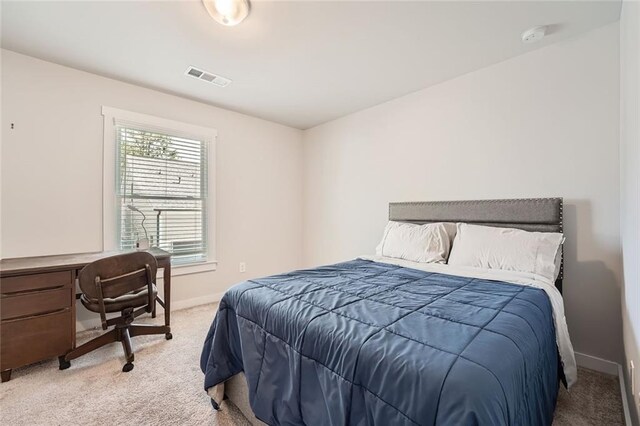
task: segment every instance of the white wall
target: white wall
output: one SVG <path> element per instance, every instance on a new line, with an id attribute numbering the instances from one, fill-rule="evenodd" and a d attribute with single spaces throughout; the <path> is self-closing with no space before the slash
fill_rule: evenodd
<path id="1" fill-rule="evenodd" d="M 620 293 L 621 289 L 619 143 L 619 26 L 615 23 L 572 40 L 553 45 L 317 127 L 305 132 L 180 98 L 67 68 L 2 50 L 2 140 L 1 179 L 2 256 L 8 257 L 101 250 L 102 246 L 102 126 L 101 105 L 106 105 L 217 128 L 217 256 L 220 263 L 216 272 L 174 278 L 173 301 L 178 303 L 217 295 L 237 281 L 299 267 L 342 260 L 373 251 L 385 223 L 388 201 L 467 199 L 552 196 L 565 196 L 566 254 L 565 304 L 575 350 L 614 361 L 622 361 Z M 626 322 L 625 336 L 638 336 L 637 319 L 630 334 L 631 322 Z M 629 337 L 626 351 L 637 358 L 637 344 Z M 637 295 L 627 279 L 627 305 Z M 247 274 L 238 273 L 238 262 L 247 261 Z M 626 179 L 623 169 L 622 180 L 625 194 L 632 194 Z M 626 248 L 625 256 L 633 256 L 633 248 Z"/>
<path id="2" fill-rule="evenodd" d="M 173 278 L 173 301 L 178 306 L 193 298 L 210 298 L 226 290 L 230 285 L 248 278 L 290 270 L 301 266 L 301 131 L 285 126 L 53 64 L 2 49 L 2 134 L 2 186 L 1 190 L 2 220 L 2 253 L 5 258 L 102 250 L 102 176 L 103 119 L 100 108 L 105 105 L 218 129 L 217 154 L 217 257 L 219 262 L 217 271 Z M 247 273 L 238 273 L 238 265 L 243 260 L 247 265 Z M 219 90 L 204 85 L 202 90 Z M 15 129 L 11 131 L 9 123 L 14 123 Z"/>
<path id="3" fill-rule="evenodd" d="M 624 269 L 624 289 L 622 301 L 623 330 L 626 367 L 631 359 L 635 364 L 635 397 L 631 391 L 631 379 L 628 368 L 625 368 L 628 399 L 632 414 L 637 422 L 640 416 L 640 247 L 640 228 L 639 224 L 640 208 L 640 57 L 640 4 L 636 1 L 624 1 L 622 10 L 620 35 L 621 45 L 621 145 L 620 153 L 621 171 L 621 233 Z"/>
<path id="4" fill-rule="evenodd" d="M 619 28 L 617 22 L 572 40 L 553 45 L 310 129 L 304 135 L 304 266 L 343 260 L 374 251 L 387 219 L 387 206 L 390 201 L 442 200 L 561 196 L 565 198 L 566 257 L 565 301 L 568 324 L 576 351 L 619 362 L 622 358 L 620 303 L 621 262 L 619 227 Z"/>

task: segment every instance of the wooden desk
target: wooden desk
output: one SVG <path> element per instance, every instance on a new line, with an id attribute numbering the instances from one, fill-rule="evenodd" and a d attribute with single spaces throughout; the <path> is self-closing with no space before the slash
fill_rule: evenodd
<path id="1" fill-rule="evenodd" d="M 0 260 L 0 367 L 2 383 L 10 379 L 12 369 L 51 358 L 63 356 L 76 347 L 76 304 L 75 283 L 77 275 L 82 268 L 91 262 L 127 251 L 109 251 L 95 253 L 17 258 Z M 164 308 L 165 326 L 170 327 L 171 264 L 170 253 L 157 248 L 147 250 L 156 258 L 159 268 L 163 268 L 164 300 L 157 298 L 158 303 Z"/>

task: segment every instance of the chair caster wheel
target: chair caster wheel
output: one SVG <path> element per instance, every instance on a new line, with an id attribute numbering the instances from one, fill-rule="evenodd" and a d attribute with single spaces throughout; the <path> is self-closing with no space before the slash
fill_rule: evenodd
<path id="1" fill-rule="evenodd" d="M 122 369 L 123 372 L 129 372 L 134 369 L 134 364 L 133 364 L 129 362 L 125 364 Z"/>
<path id="2" fill-rule="evenodd" d="M 171 340 L 173 336 L 172 337 L 172 333 L 166 333 L 165 336 L 166 340 Z"/>
<path id="3" fill-rule="evenodd" d="M 71 365 L 70 361 L 67 361 L 63 358 L 65 357 L 59 357 L 59 369 L 62 370 L 68 369 Z"/>

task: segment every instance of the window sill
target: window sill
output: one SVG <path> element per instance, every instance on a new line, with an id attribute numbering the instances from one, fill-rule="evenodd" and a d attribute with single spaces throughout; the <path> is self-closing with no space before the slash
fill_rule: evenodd
<path id="1" fill-rule="evenodd" d="M 192 263 L 186 264 L 172 265 L 171 274 L 172 277 L 186 275 L 208 272 L 215 271 L 217 268 L 217 261 L 205 261 L 203 262 Z"/>

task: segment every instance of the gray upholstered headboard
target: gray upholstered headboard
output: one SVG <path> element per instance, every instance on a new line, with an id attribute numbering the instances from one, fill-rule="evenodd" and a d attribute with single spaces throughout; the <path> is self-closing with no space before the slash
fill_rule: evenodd
<path id="1" fill-rule="evenodd" d="M 489 226 L 515 228 L 529 231 L 548 232 L 563 232 L 563 198 L 534 198 L 532 199 L 477 200 L 455 201 L 401 202 L 389 203 L 389 220 L 416 223 L 445 222 L 463 222 Z M 560 274 L 555 284 L 558 289 L 562 292 L 563 267 L 561 266 Z"/>

